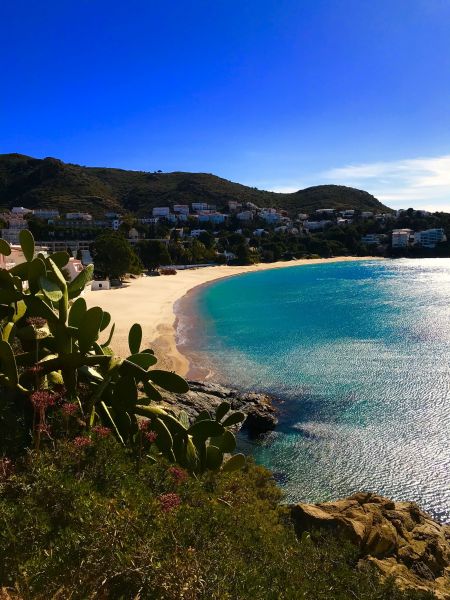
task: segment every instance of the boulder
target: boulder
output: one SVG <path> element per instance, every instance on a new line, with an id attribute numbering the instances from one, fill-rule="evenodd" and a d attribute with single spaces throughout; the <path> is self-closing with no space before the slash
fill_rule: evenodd
<path id="1" fill-rule="evenodd" d="M 190 389 L 186 394 L 165 393 L 162 405 L 173 410 L 184 410 L 192 421 L 203 409 L 212 412 L 225 400 L 230 403 L 233 410 L 240 410 L 248 416 L 242 426 L 250 436 L 258 435 L 274 429 L 278 422 L 277 411 L 274 405 L 275 400 L 266 394 L 251 392 L 241 392 L 218 384 L 205 382 L 188 381 Z"/>
<path id="2" fill-rule="evenodd" d="M 297 535 L 312 529 L 324 529 L 351 542 L 359 549 L 361 566 L 365 563 L 369 563 L 376 568 L 383 578 L 393 577 L 401 588 L 413 588 L 434 593 L 439 600 L 450 600 L 450 525 L 440 524 L 435 521 L 414 503 L 393 501 L 378 495 L 362 492 L 341 500 L 316 504 L 301 503 L 291 506 L 291 512 Z"/>

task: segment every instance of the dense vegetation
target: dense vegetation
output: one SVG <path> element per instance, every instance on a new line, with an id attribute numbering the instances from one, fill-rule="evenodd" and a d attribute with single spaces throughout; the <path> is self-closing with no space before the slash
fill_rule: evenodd
<path id="1" fill-rule="evenodd" d="M 367 192 L 342 186 L 327 185 L 314 187 L 289 194 L 283 194 L 264 191 L 231 182 L 211 174 L 197 173 L 152 173 L 106 168 L 84 167 L 65 163 L 53 158 L 37 159 L 17 154 L 0 155 L 0 205 L 7 207 L 14 205 L 22 205 L 29 208 L 57 206 L 61 213 L 69 211 L 88 211 L 100 215 L 109 210 L 118 211 L 128 211 L 139 215 L 146 214 L 155 206 L 202 201 L 215 204 L 221 209 L 230 200 L 254 203 L 262 207 L 276 207 L 284 209 L 294 215 L 300 211 L 312 211 L 318 208 L 335 208 L 384 211 L 388 209 Z"/>
<path id="2" fill-rule="evenodd" d="M 280 505 L 280 493 L 268 472 L 249 463 L 242 471 L 230 474 L 208 474 L 195 479 L 186 477 L 184 472 L 163 462 L 154 465 L 145 462 L 138 473 L 132 460 L 110 435 L 97 435 L 90 446 L 79 448 L 72 443 L 61 441 L 39 455 L 31 454 L 0 479 L 0 585 L 17 592 L 20 598 L 46 600 L 50 598 L 81 600 L 89 598 L 172 600 L 298 600 L 411 600 L 430 597 L 410 592 L 401 594 L 390 584 L 381 585 L 373 572 L 358 569 L 355 550 L 341 542 L 319 535 L 297 539 L 285 508 Z"/>

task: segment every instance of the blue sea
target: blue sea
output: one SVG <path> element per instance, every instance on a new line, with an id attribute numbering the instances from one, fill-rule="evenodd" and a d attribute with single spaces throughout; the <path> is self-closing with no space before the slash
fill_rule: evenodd
<path id="1" fill-rule="evenodd" d="M 196 313 L 201 315 L 189 332 L 194 360 L 207 364 L 221 382 L 251 390 L 267 391 L 282 399 L 279 428 L 257 441 L 240 440 L 241 447 L 274 472 L 289 501 L 323 501 L 345 496 L 360 490 L 372 491 L 400 500 L 415 501 L 439 520 L 450 522 L 450 259 L 445 259 L 393 260 L 328 263 L 251 273 L 219 281 L 202 289 L 192 300 Z"/>

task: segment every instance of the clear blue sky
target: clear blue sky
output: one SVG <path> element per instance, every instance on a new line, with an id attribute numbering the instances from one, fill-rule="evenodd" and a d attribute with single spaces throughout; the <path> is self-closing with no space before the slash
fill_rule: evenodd
<path id="1" fill-rule="evenodd" d="M 5 0 L 0 7 L 0 152 L 18 152 L 39 157 L 54 156 L 75 163 L 148 170 L 212 172 L 236 181 L 272 190 L 292 190 L 316 184 L 335 182 L 366 188 L 393 206 L 425 206 L 450 208 L 450 0 L 168 0 L 164 2 L 97 0 Z"/>

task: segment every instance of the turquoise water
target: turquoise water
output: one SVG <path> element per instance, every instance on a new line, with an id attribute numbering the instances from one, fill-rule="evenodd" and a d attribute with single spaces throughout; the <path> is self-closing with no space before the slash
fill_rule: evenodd
<path id="1" fill-rule="evenodd" d="M 359 490 L 370 490 L 401 500 L 414 500 L 440 520 L 450 521 L 450 259 L 405 260 L 373 261 L 324 264 L 258 272 L 220 281 L 203 289 L 193 300 L 202 320 L 195 323 L 195 357 L 208 363 L 223 382 L 250 389 L 266 390 L 282 398 L 280 427 L 262 440 L 240 443 L 261 463 L 272 469 L 286 492 L 288 500 L 321 501 L 347 495 Z"/>

